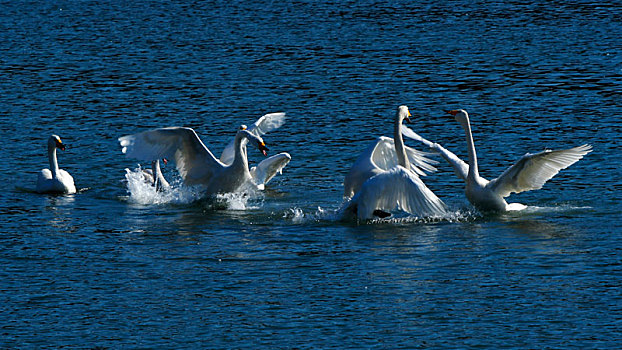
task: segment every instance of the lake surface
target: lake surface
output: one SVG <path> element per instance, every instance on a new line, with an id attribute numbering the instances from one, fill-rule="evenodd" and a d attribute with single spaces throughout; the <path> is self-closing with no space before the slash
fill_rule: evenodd
<path id="1" fill-rule="evenodd" d="M 496 3 L 464 1 L 331 1 L 115 2 L 61 1 L 53 2 L 2 2 L 0 14 L 0 115 L 3 131 L 1 174 L 8 179 L 0 196 L 1 225 L 0 246 L 0 348 L 342 348 L 618 348 L 622 341 L 622 206 L 621 201 L 622 9 L 612 3 L 516 1 Z M 469 110 L 483 177 L 494 178 L 526 152 L 591 144 L 595 151 L 548 182 L 543 189 L 511 196 L 510 201 L 530 205 L 523 213 L 482 216 L 467 205 L 463 185 L 439 156 L 438 171 L 423 180 L 451 209 L 453 215 L 442 220 L 401 219 L 382 222 L 337 221 L 345 174 L 360 152 L 378 135 L 391 136 L 394 110 L 403 103 L 411 108 L 414 130 L 466 158 L 465 136 L 459 125 L 445 116 L 443 110 L 459 108 Z M 272 153 L 289 152 L 293 161 L 260 193 L 226 199 L 219 205 L 197 199 L 191 189 L 183 188 L 172 163 L 164 167 L 165 176 L 177 187 L 171 196 L 129 189 L 125 169 L 136 170 L 139 162 L 122 155 L 116 138 L 156 127 L 190 126 L 217 155 L 239 127 L 269 112 L 287 112 L 287 124 L 264 137 Z M 55 132 L 69 145 L 58 162 L 73 175 L 80 192 L 66 197 L 33 194 L 38 171 L 47 166 L 46 139 Z M 251 163 L 261 161 L 260 153 L 249 148 Z"/>

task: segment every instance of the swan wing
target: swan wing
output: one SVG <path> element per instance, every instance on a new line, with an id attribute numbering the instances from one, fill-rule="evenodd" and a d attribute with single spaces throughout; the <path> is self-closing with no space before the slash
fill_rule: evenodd
<path id="1" fill-rule="evenodd" d="M 124 136 L 118 139 L 122 147 L 122 152 L 128 157 L 134 158 L 145 161 L 151 161 L 155 159 L 164 158 L 174 159 L 178 170 L 185 183 L 191 185 L 208 183 L 217 169 L 221 169 L 225 166 L 218 161 L 200 139 L 193 129 L 184 127 L 169 127 L 145 131 L 137 134 Z"/>
<path id="2" fill-rule="evenodd" d="M 360 154 L 344 179 L 344 197 L 349 198 L 353 196 L 369 178 L 383 172 L 398 166 L 398 161 L 395 149 L 394 139 L 382 135 L 373 142 Z M 407 155 L 411 164 L 411 170 L 419 175 L 425 175 L 425 172 L 432 172 L 437 170 L 432 164 L 438 163 L 426 157 L 427 153 L 418 151 L 409 147 L 405 147 Z"/>
<path id="3" fill-rule="evenodd" d="M 379 137 L 370 144 L 365 150 L 361 152 L 344 178 L 344 197 L 349 198 L 353 196 L 370 177 L 374 176 L 383 171 L 372 159 L 377 147 L 384 142 L 385 137 Z M 397 164 L 397 158 L 395 158 L 395 164 Z"/>
<path id="4" fill-rule="evenodd" d="M 420 142 L 431 149 L 439 153 L 452 167 L 457 176 L 465 181 L 467 176 L 469 167 L 467 163 L 463 161 L 453 153 L 440 145 L 427 140 L 416 133 L 411 129 L 402 124 L 401 129 L 403 135 L 409 138 Z"/>
<path id="5" fill-rule="evenodd" d="M 491 181 L 488 186 L 495 192 L 503 197 L 507 197 L 512 193 L 519 193 L 525 191 L 540 189 L 547 181 L 556 175 L 559 171 L 568 167 L 581 159 L 585 155 L 592 151 L 592 146 L 586 144 L 581 146 L 563 150 L 547 150 L 534 154 L 526 154 L 497 178 Z"/>
<path id="6" fill-rule="evenodd" d="M 394 139 L 382 136 L 378 138 L 376 144 L 371 153 L 371 160 L 376 166 L 385 171 L 394 168 L 398 165 L 398 160 L 395 149 Z M 433 172 L 437 169 L 431 164 L 437 164 L 438 162 L 427 157 L 428 153 L 422 152 L 407 146 L 405 146 L 406 153 L 411 165 L 411 170 L 413 171 L 418 175 L 425 176 L 427 172 Z"/>
<path id="7" fill-rule="evenodd" d="M 272 131 L 280 127 L 285 123 L 286 115 L 285 113 L 271 113 L 262 116 L 251 126 L 247 130 L 256 136 L 260 137 L 271 131 Z M 234 140 L 231 140 L 227 145 L 223 151 L 220 157 L 220 161 L 225 164 L 232 164 L 234 157 Z"/>
<path id="8" fill-rule="evenodd" d="M 255 184 L 262 187 L 270 181 L 277 173 L 281 173 L 283 168 L 291 161 L 291 157 L 288 153 L 284 152 L 265 159 L 259 163 L 256 167 L 253 167 L 250 171 L 252 177 Z"/>
<path id="9" fill-rule="evenodd" d="M 375 210 L 391 211 L 397 208 L 415 216 L 424 217 L 442 215 L 446 213 L 446 206 L 421 180 L 416 174 L 400 166 L 377 175 L 365 182 L 361 189 L 352 199 L 352 203 L 357 204 L 357 215 L 359 219 L 365 219 L 372 218 Z"/>

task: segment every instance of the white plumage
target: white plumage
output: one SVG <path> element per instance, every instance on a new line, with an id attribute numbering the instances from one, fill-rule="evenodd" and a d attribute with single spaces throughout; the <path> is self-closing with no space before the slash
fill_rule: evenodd
<path id="1" fill-rule="evenodd" d="M 419 141 L 439 153 L 453 168 L 458 177 L 466 182 L 466 197 L 478 209 L 486 211 L 503 211 L 520 210 L 527 207 L 519 203 L 508 203 L 503 199 L 513 193 L 519 193 L 525 191 L 540 189 L 544 184 L 561 170 L 570 166 L 592 151 L 592 147 L 588 144 L 564 150 L 547 150 L 533 154 L 527 153 L 513 165 L 506 170 L 497 178 L 489 181 L 479 176 L 477 157 L 473 140 L 468 113 L 464 110 L 454 110 L 449 111 L 465 130 L 467 142 L 469 159 L 469 165 L 461 160 L 454 154 L 436 143 L 430 142 L 404 126 L 403 132 L 405 136 Z"/>
<path id="2" fill-rule="evenodd" d="M 73 178 L 67 171 L 59 168 L 57 159 L 56 150 L 58 148 L 65 151 L 65 146 L 58 135 L 51 135 L 48 140 L 48 149 L 49 169 L 42 169 L 39 174 L 37 181 L 36 192 L 41 193 L 61 193 L 71 194 L 76 193 L 76 189 Z"/>
<path id="3" fill-rule="evenodd" d="M 263 189 L 268 182 L 276 175 L 281 173 L 283 168 L 291 161 L 291 157 L 287 152 L 283 152 L 262 160 L 257 166 L 250 168 L 250 173 L 254 183 L 258 186 L 259 189 Z M 286 121 L 286 113 L 271 113 L 262 116 L 252 125 L 247 128 L 243 125 L 241 129 L 246 130 L 256 136 L 261 137 L 267 133 L 280 128 Z M 234 157 L 234 139 L 224 149 L 220 157 L 220 161 L 225 164 L 232 164 Z M 247 142 L 243 140 L 244 145 Z"/>
<path id="4" fill-rule="evenodd" d="M 184 127 L 171 127 L 151 130 L 132 135 L 124 136 L 119 138 L 123 153 L 130 157 L 146 161 L 162 158 L 174 159 L 179 173 L 186 185 L 204 185 L 207 194 L 234 192 L 241 186 L 251 179 L 243 140 L 251 140 L 262 153 L 266 155 L 267 148 L 261 138 L 245 130 L 239 130 L 234 140 L 234 158 L 232 164 L 225 164 L 214 157 L 212 153 L 204 144 L 193 129 Z"/>
<path id="5" fill-rule="evenodd" d="M 445 214 L 445 204 L 419 179 L 419 174 L 423 175 L 425 171 L 434 171 L 433 162 L 422 153 L 404 146 L 400 128 L 404 119 L 408 118 L 410 114 L 406 106 L 399 106 L 394 121 L 394 140 L 383 136 L 365 150 L 357 159 L 344 180 L 344 198 L 350 198 L 344 213 L 347 216 L 353 215 L 360 219 L 368 219 L 380 213 L 384 216 L 394 209 L 399 209 L 416 216 L 423 217 Z"/>

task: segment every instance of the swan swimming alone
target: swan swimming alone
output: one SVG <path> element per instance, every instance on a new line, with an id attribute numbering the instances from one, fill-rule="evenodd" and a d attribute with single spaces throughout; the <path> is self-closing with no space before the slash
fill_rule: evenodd
<path id="1" fill-rule="evenodd" d="M 438 216 L 446 214 L 446 206 L 421 180 L 419 176 L 425 174 L 419 167 L 426 171 L 434 171 L 433 161 L 425 157 L 423 153 L 405 147 L 401 131 L 402 121 L 411 116 L 407 106 L 399 106 L 394 119 L 394 139 L 383 137 L 379 138 L 359 156 L 345 178 L 344 183 L 344 198 L 350 198 L 344 211 L 347 216 L 355 216 L 359 219 L 369 219 L 375 217 L 388 217 L 391 211 L 398 208 L 410 214 L 422 217 Z"/>
<path id="2" fill-rule="evenodd" d="M 206 195 L 234 192 L 247 182 L 253 182 L 249 169 L 245 145 L 242 140 L 250 140 L 266 157 L 268 149 L 261 137 L 256 136 L 246 130 L 237 130 L 234 142 L 234 158 L 231 164 L 225 164 L 218 160 L 204 144 L 193 129 L 185 127 L 170 127 L 145 131 L 137 134 L 124 136 L 118 139 L 122 147 L 122 151 L 126 156 L 145 161 L 150 161 L 161 158 L 167 158 L 174 159 L 181 177 L 186 185 L 204 185 Z"/>
<path id="3" fill-rule="evenodd" d="M 46 193 L 71 194 L 76 193 L 76 189 L 73 178 L 67 171 L 59 168 L 57 159 L 56 150 L 57 148 L 65 151 L 65 146 L 58 135 L 51 135 L 48 140 L 48 156 L 50 168 L 41 170 L 38 176 L 36 192 L 41 193 Z"/>
<path id="4" fill-rule="evenodd" d="M 250 173 L 253 181 L 259 189 L 264 189 L 266 184 L 277 174 L 282 173 L 282 169 L 291 161 L 291 156 L 285 151 L 262 160 L 257 166 L 250 168 Z M 279 128 L 285 123 L 286 113 L 271 113 L 261 116 L 252 126 L 247 128 L 244 124 L 239 129 L 246 130 L 256 136 L 261 137 L 269 132 Z M 220 161 L 224 164 L 232 164 L 234 157 L 234 139 L 229 142 L 223 151 L 220 157 Z M 244 146 L 247 141 L 243 139 Z"/>
<path id="5" fill-rule="evenodd" d="M 466 182 L 465 194 L 470 203 L 480 210 L 485 211 L 495 211 L 499 212 L 521 210 L 527 207 L 521 203 L 507 203 L 504 198 L 513 193 L 539 189 L 560 171 L 575 163 L 592 150 L 590 145 L 585 145 L 563 150 L 546 150 L 533 154 L 527 153 L 513 165 L 507 169 L 498 178 L 488 181 L 479 175 L 478 161 L 473 140 L 468 113 L 464 109 L 448 111 L 463 128 L 466 136 L 469 164 L 465 163 L 454 154 L 436 143 L 432 143 L 407 128 L 403 130 L 405 136 L 419 141 L 436 151 L 452 166 L 457 176 Z"/>

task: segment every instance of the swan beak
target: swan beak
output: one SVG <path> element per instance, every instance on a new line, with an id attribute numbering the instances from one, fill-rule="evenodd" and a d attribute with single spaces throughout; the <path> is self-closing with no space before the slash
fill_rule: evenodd
<path id="1" fill-rule="evenodd" d="M 267 151 L 269 150 L 265 144 L 264 142 L 260 142 L 258 146 L 259 150 L 261 151 L 264 156 L 267 156 Z"/>
<path id="2" fill-rule="evenodd" d="M 57 141 L 56 144 L 57 148 L 58 148 L 63 151 L 65 151 L 66 147 L 65 144 L 62 143 L 62 141 Z"/>
<path id="3" fill-rule="evenodd" d="M 409 123 L 413 123 L 412 122 L 410 118 L 411 117 L 413 116 L 411 114 L 408 110 L 408 113 L 406 117 L 405 116 L 405 120 Z"/>
<path id="4" fill-rule="evenodd" d="M 446 112 L 446 113 L 451 114 L 453 116 L 454 116 L 460 112 L 457 110 L 449 110 L 447 111 Z"/>

